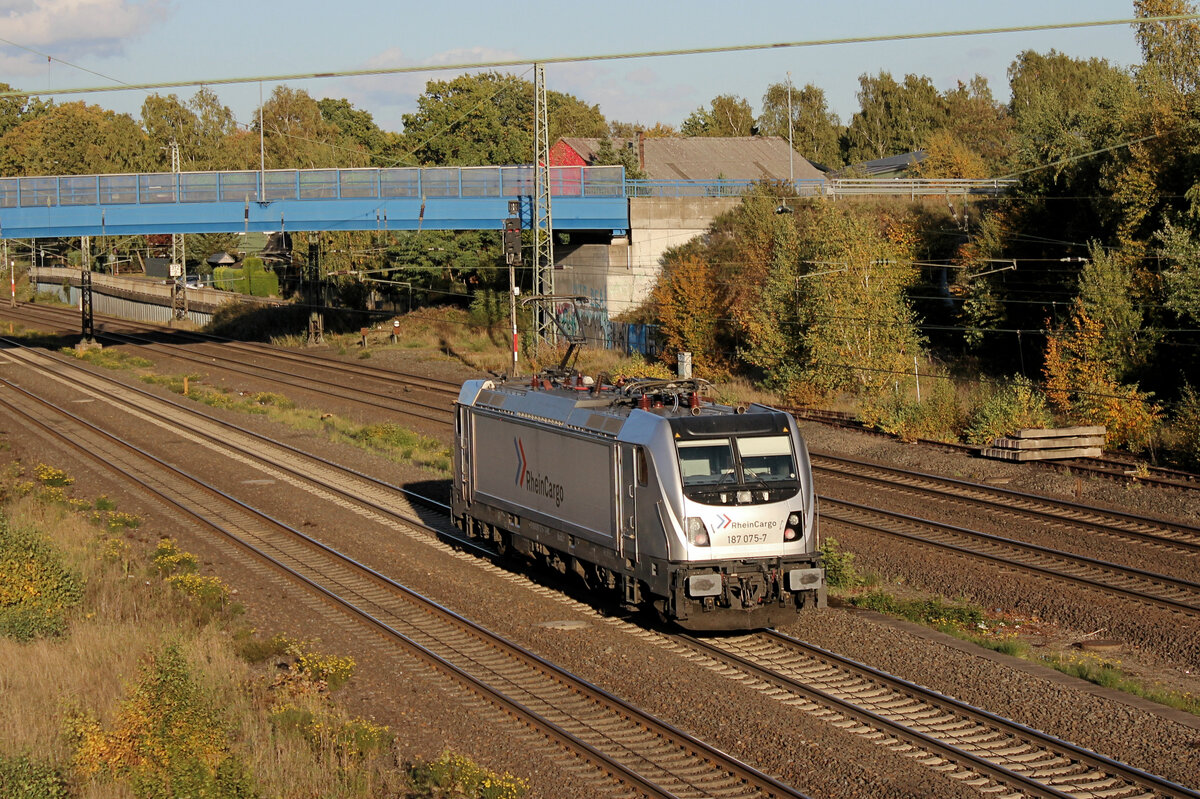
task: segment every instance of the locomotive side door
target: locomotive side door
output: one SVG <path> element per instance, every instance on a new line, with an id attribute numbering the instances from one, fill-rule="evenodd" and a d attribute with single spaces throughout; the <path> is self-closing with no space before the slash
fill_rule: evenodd
<path id="1" fill-rule="evenodd" d="M 637 562 L 637 515 L 638 467 L 639 461 L 644 463 L 644 455 L 638 446 L 621 443 L 619 447 L 619 464 L 617 484 L 618 490 L 618 550 L 623 557 L 632 563 Z"/>

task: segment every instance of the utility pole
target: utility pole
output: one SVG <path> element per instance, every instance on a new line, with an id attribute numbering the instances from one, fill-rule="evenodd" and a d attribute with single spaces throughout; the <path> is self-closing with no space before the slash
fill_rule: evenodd
<path id="1" fill-rule="evenodd" d="M 550 147 L 548 133 L 547 92 L 545 82 L 544 65 L 535 63 L 535 155 L 534 240 L 534 294 L 541 296 L 554 296 L 554 265 L 550 175 Z M 557 331 L 554 321 L 554 307 L 537 303 L 534 308 L 534 339 L 535 353 L 543 339 L 552 347 L 557 344 Z"/>
<path id="2" fill-rule="evenodd" d="M 4 260 L 10 267 L 10 276 L 11 296 L 10 307 L 16 308 L 15 289 L 15 266 L 14 261 L 9 258 L 7 239 L 4 239 L 3 246 L 3 254 Z"/>
<path id="3" fill-rule="evenodd" d="M 94 322 L 93 317 L 90 240 L 90 236 L 81 236 L 81 271 L 80 300 L 82 345 L 90 345 L 94 343 Z"/>
<path id="4" fill-rule="evenodd" d="M 794 173 L 793 123 L 792 96 L 792 85 L 790 71 L 787 72 L 788 98 L 788 122 L 789 164 L 789 180 L 794 187 L 795 182 Z"/>
<path id="5" fill-rule="evenodd" d="M 186 242 L 182 234 L 172 233 L 172 246 L 171 263 L 169 269 L 170 276 L 173 280 L 172 291 L 172 300 L 173 318 L 179 320 L 186 318 L 188 310 L 186 290 Z M 178 177 L 180 170 L 179 144 L 173 137 L 170 143 L 172 173 L 176 182 L 176 191 L 178 187 Z M 178 260 L 180 251 L 182 252 L 182 260 Z"/>
<path id="6" fill-rule="evenodd" d="M 512 376 L 518 375 L 518 355 L 519 349 L 516 302 L 519 289 L 515 274 L 515 267 L 522 263 L 520 200 L 510 200 L 508 204 L 509 217 L 505 221 L 503 237 L 503 248 L 509 272 L 510 284 L 509 296 L 512 343 Z"/>

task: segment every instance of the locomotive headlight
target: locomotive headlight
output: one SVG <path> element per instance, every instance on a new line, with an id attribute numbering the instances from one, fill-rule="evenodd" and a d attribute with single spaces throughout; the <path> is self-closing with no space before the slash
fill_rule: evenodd
<path id="1" fill-rule="evenodd" d="M 801 519 L 799 513 L 791 513 L 787 519 L 784 531 L 784 541 L 795 541 L 800 535 L 799 527 Z"/>
<path id="2" fill-rule="evenodd" d="M 711 545 L 709 533 L 702 519 L 698 517 L 687 517 L 686 522 L 688 538 L 689 543 L 693 545 L 706 547 Z"/>

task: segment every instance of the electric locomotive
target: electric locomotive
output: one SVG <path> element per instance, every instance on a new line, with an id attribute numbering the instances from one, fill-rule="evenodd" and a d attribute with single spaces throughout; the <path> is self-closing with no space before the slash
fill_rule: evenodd
<path id="1" fill-rule="evenodd" d="M 732 407 L 708 401 L 709 383 L 699 379 L 610 381 L 605 375 L 595 380 L 577 375 L 552 380 L 536 375 L 527 385 L 477 379 L 464 384 L 457 399 L 452 508 L 456 523 L 464 533 L 581 577 L 588 586 L 613 590 L 628 606 L 648 606 L 688 630 L 750 629 L 784 622 L 801 609 L 825 606 L 826 586 L 818 547 L 816 502 L 807 447 L 791 415 L 766 406 Z"/>

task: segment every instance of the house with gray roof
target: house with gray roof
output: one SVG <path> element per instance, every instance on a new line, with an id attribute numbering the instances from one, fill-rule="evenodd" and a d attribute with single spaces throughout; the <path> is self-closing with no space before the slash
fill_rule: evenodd
<path id="1" fill-rule="evenodd" d="M 745 137 L 639 137 L 635 139 L 611 139 L 613 149 L 627 148 L 636 150 L 639 167 L 651 180 L 788 180 L 792 175 L 797 180 L 818 180 L 823 178 L 822 172 L 800 154 L 791 152 L 786 138 L 771 136 Z M 586 166 L 594 163 L 602 139 L 569 137 L 561 139 L 551 148 L 550 166 Z"/>

